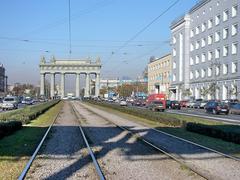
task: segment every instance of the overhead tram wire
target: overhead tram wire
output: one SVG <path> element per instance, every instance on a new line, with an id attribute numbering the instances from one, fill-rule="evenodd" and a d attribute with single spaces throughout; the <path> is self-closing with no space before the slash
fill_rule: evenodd
<path id="1" fill-rule="evenodd" d="M 113 53 L 112 52 L 110 56 L 105 63 L 107 64 L 107 62 L 109 62 L 114 55 L 115 54 L 119 52 L 119 51 L 125 47 L 132 41 L 135 39 L 141 34 L 155 22 L 161 17 L 164 15 L 180 1 L 181 0 L 177 0 L 172 4 L 159 15 L 155 18 L 149 23 L 145 26 L 133 36 L 128 40 L 119 48 Z"/>

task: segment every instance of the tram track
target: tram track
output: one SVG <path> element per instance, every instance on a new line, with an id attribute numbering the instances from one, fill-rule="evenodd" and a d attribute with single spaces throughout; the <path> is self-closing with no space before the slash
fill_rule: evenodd
<path id="1" fill-rule="evenodd" d="M 24 169 L 18 178 L 18 180 L 24 180 L 26 177 L 38 154 L 41 149 L 42 146 L 46 140 L 46 139 L 49 135 L 49 133 L 59 116 L 61 112 L 60 110 L 56 116 L 55 116 L 53 121 L 49 127 L 38 145 L 30 159 L 26 165 Z M 78 127 L 85 144 L 88 150 L 89 156 L 91 156 L 92 162 L 96 170 L 98 176 L 100 180 L 105 180 L 105 178 L 99 165 L 94 155 L 93 151 L 90 146 L 87 138 L 81 126 L 81 123 L 78 115 L 73 105 L 71 103 L 70 105 L 73 111 L 73 113 L 77 120 L 79 125 Z"/>
<path id="2" fill-rule="evenodd" d="M 172 153 L 165 148 L 159 144 L 152 142 L 144 138 L 143 137 L 143 136 L 138 133 L 135 132 L 126 126 L 120 125 L 118 123 L 114 122 L 105 116 L 104 116 L 99 113 L 88 108 L 86 108 L 90 106 L 83 106 L 91 112 L 96 114 L 110 123 L 114 124 L 116 126 L 124 131 L 128 131 L 129 132 L 133 135 L 140 139 L 145 143 L 159 151 L 165 154 L 171 158 L 178 162 L 185 167 L 189 168 L 191 170 L 200 176 L 206 179 L 212 179 L 216 178 L 209 173 L 206 173 L 206 175 L 203 171 L 199 171 L 198 167 L 193 165 L 188 162 L 189 163 L 186 163 L 184 158 L 183 158 L 177 154 Z M 236 157 L 220 152 L 204 146 L 190 141 L 184 139 L 162 131 L 154 128 L 152 128 L 146 127 L 148 128 L 155 132 L 165 136 L 167 136 L 171 138 L 176 140 L 181 141 L 184 143 L 186 143 L 196 147 L 204 150 L 204 151 L 217 154 L 220 158 L 226 158 L 230 160 L 230 161 L 234 161 L 238 163 L 240 162 L 240 159 Z M 81 104 L 79 103 L 78 103 L 79 105 Z"/>

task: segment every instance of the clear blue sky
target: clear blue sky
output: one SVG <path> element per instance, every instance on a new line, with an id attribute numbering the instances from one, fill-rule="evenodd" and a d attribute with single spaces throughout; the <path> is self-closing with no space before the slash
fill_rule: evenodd
<path id="1" fill-rule="evenodd" d="M 166 8 L 176 0 L 84 0 L 71 0 L 72 32 L 72 58 L 84 58 L 89 57 L 93 58 L 100 57 L 103 65 L 102 73 L 102 77 L 117 77 L 128 76 L 132 78 L 136 77 L 141 74 L 151 55 L 158 57 L 170 51 L 169 43 L 164 42 L 170 40 L 170 33 L 169 26 L 172 20 L 188 11 L 198 0 L 182 0 L 137 38 L 119 51 L 115 51 L 121 46 L 141 29 L 166 9 Z M 10 83 L 16 82 L 37 84 L 39 80 L 39 71 L 38 66 L 41 56 L 44 55 L 48 59 L 53 55 L 57 58 L 68 58 L 69 45 L 68 44 L 68 0 L 41 0 L 37 1 L 29 0 L 2 0 L 0 7 L 0 20 L 1 24 L 0 33 L 0 61 L 6 68 Z"/>

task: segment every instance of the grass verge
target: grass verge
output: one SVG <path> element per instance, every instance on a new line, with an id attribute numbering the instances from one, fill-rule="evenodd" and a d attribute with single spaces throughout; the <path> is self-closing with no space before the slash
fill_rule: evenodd
<path id="1" fill-rule="evenodd" d="M 115 114 L 135 122 L 140 123 L 149 127 L 155 128 L 161 130 L 165 132 L 185 139 L 199 144 L 216 150 L 233 156 L 240 157 L 240 145 L 238 144 L 233 143 L 221 140 L 221 139 L 209 137 L 204 135 L 187 131 L 184 127 L 170 127 L 164 124 L 154 121 L 143 118 L 140 118 L 136 116 L 125 113 L 106 107 L 104 107 L 97 105 L 89 103 L 85 103 L 88 105 L 94 106 L 95 107 Z M 198 118 L 181 115 L 169 114 L 172 116 L 180 119 L 187 122 L 192 122 L 201 123 L 209 125 L 222 125 L 225 124 L 221 122 L 206 120 L 208 119 Z"/>
<path id="2" fill-rule="evenodd" d="M 52 122 L 54 118 L 61 109 L 63 105 L 63 102 L 61 102 L 56 105 L 34 120 L 33 120 L 27 125 L 23 126 L 23 128 L 15 133 L 0 140 L 0 179 L 17 179 L 29 159 L 33 153 L 36 147 L 42 138 L 48 127 Z"/>

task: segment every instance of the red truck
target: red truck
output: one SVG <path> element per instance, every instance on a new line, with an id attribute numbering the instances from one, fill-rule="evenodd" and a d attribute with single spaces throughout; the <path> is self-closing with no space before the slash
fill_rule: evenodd
<path id="1" fill-rule="evenodd" d="M 166 95 L 164 94 L 153 94 L 149 95 L 146 101 L 146 107 L 147 107 L 152 110 L 157 111 L 155 110 L 164 111 L 166 108 Z"/>

